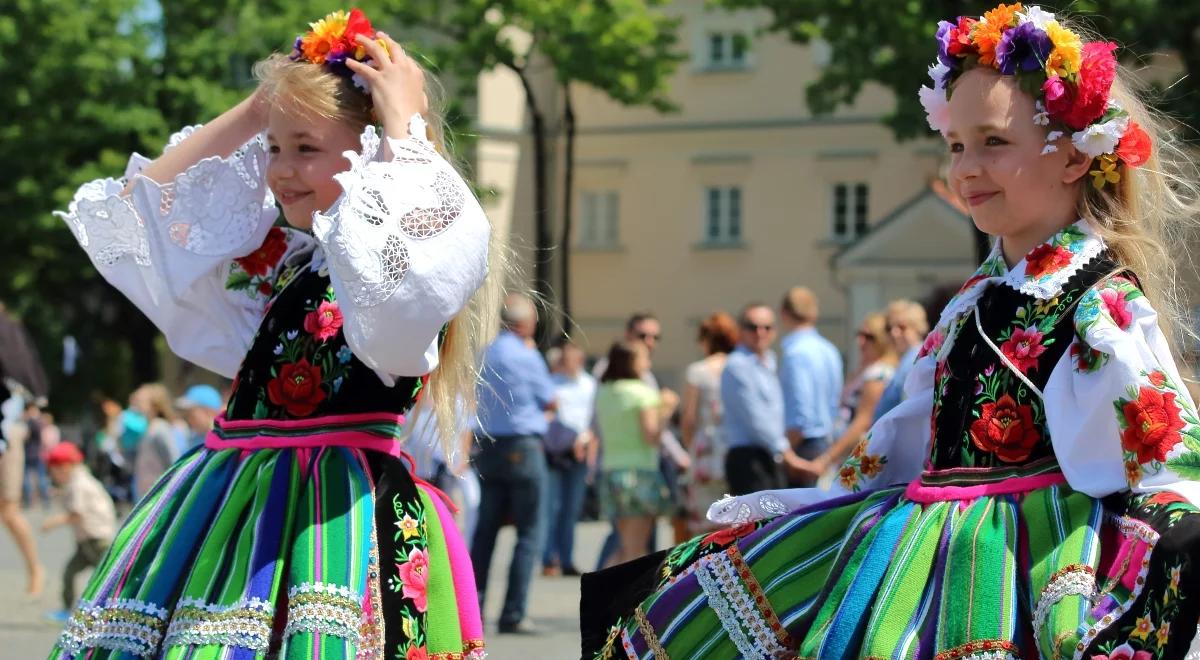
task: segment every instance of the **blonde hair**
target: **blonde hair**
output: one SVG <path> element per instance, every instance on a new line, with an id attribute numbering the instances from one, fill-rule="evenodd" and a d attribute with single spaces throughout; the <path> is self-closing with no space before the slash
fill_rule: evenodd
<path id="1" fill-rule="evenodd" d="M 1200 174 L 1185 146 L 1172 129 L 1174 122 L 1148 107 L 1139 97 L 1139 91 L 1145 87 L 1123 66 L 1119 66 L 1110 95 L 1150 137 L 1152 148 L 1149 160 L 1139 167 L 1120 166 L 1121 181 L 1097 190 L 1086 175 L 1080 182 L 1083 188 L 1077 208 L 1079 216 L 1088 220 L 1122 270 L 1131 270 L 1140 282 L 1140 287 L 1158 313 L 1158 322 L 1176 357 L 1180 357 L 1178 348 L 1195 336 L 1188 322 L 1190 315 L 1185 288 L 1178 283 L 1178 263 L 1191 263 L 1188 251 L 1200 216 Z M 1065 22 L 1060 19 L 1060 23 L 1079 34 L 1087 41 L 1092 38 L 1074 22 Z"/>
<path id="2" fill-rule="evenodd" d="M 894 349 L 888 335 L 886 315 L 880 311 L 866 315 L 863 320 L 860 327 L 866 330 L 868 337 L 864 337 L 874 348 L 877 353 L 877 359 L 895 362 L 896 358 Z"/>
<path id="3" fill-rule="evenodd" d="M 432 371 L 423 396 L 429 404 L 410 410 L 405 439 L 411 434 L 416 418 L 428 409 L 435 413 L 443 453 L 449 459 L 458 448 L 458 435 L 466 425 L 457 418 L 474 419 L 476 407 L 476 389 L 482 352 L 496 331 L 505 278 L 510 271 L 506 240 L 493 230 L 488 255 L 488 276 L 465 307 L 443 329 L 439 350 L 439 365 Z M 277 53 L 255 64 L 253 73 L 270 104 L 287 110 L 308 113 L 346 123 L 357 131 L 377 123 L 371 97 L 348 79 L 309 62 L 293 60 Z M 425 88 L 429 109 L 424 115 L 428 128 L 426 137 L 457 171 L 463 167 L 451 157 L 442 113 L 444 90 L 437 77 L 424 70 Z"/>

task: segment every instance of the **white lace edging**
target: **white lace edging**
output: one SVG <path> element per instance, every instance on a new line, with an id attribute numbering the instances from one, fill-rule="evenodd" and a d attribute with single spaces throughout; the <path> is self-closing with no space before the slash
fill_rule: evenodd
<path id="1" fill-rule="evenodd" d="M 410 120 L 410 138 L 402 140 L 387 139 L 392 160 L 380 162 L 380 139 L 374 127 L 369 125 L 360 137 L 361 153 L 344 152 L 352 168 L 335 176 L 345 193 L 330 215 L 314 213 L 313 233 L 326 249 L 331 267 L 358 307 L 371 307 L 381 304 L 399 288 L 410 267 L 408 241 L 432 238 L 446 231 L 461 215 L 466 205 L 469 193 L 463 181 L 437 153 L 425 136 L 425 122 L 419 114 Z"/>
<path id="2" fill-rule="evenodd" d="M 707 513 L 708 520 L 718 523 L 733 525 L 742 524 L 785 514 L 791 509 L 777 496 L 768 492 L 738 496 L 727 495 L 711 505 Z"/>
<path id="3" fill-rule="evenodd" d="M 1085 220 L 1079 220 L 1073 226 L 1078 226 L 1086 236 L 1078 252 L 1073 251 L 1070 263 L 1061 269 L 1039 278 L 1030 278 L 1025 275 L 1028 265 L 1025 260 L 1001 278 L 1002 283 L 1020 292 L 1043 301 L 1051 299 L 1061 294 L 1064 284 L 1105 249 L 1105 244 Z"/>
<path id="4" fill-rule="evenodd" d="M 64 219 L 80 244 L 97 263 L 109 267 L 127 257 L 142 267 L 151 265 L 147 235 L 151 231 L 163 232 L 178 247 L 194 254 L 208 256 L 224 256 L 245 245 L 259 227 L 264 209 L 274 210 L 274 199 L 265 184 L 266 153 L 264 140 L 259 134 L 227 158 L 218 156 L 202 159 L 179 174 L 169 183 L 161 184 L 140 174 L 150 161 L 138 154 L 131 155 L 125 179 L 104 178 L 83 184 L 76 192 L 66 212 L 56 211 L 56 215 Z M 199 127 L 189 126 L 171 136 L 166 150 L 175 147 Z M 126 179 L 133 182 L 125 194 Z"/>

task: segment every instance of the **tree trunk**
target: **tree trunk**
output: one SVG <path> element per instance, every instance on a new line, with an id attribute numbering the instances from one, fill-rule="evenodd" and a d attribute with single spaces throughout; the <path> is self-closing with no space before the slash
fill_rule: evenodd
<path id="1" fill-rule="evenodd" d="M 564 338 L 569 336 L 573 330 L 571 299 L 571 276 L 570 269 L 571 235 L 573 223 L 573 197 L 574 155 L 576 131 L 576 120 L 571 99 L 569 83 L 563 84 L 565 145 L 564 154 L 563 202 L 562 209 L 563 226 L 559 243 L 560 259 L 560 280 L 559 297 L 561 309 L 561 333 Z"/>
<path id="2" fill-rule="evenodd" d="M 546 347 L 548 343 L 549 330 L 546 311 L 553 308 L 553 291 L 550 279 L 550 255 L 552 248 L 551 218 L 549 214 L 546 133 L 545 118 L 537 104 L 531 83 L 524 70 L 516 70 L 525 92 L 526 105 L 530 115 L 534 152 L 534 206 L 533 210 L 535 225 L 534 290 L 543 313 L 539 314 L 539 320 L 536 339 L 539 346 Z"/>

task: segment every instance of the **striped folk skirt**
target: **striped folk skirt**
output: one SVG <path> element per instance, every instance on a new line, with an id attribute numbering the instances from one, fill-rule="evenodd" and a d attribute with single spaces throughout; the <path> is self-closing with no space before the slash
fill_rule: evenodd
<path id="1" fill-rule="evenodd" d="M 393 432 L 402 419 L 385 420 L 365 419 L 279 423 L 219 423 L 204 445 L 180 459 L 134 509 L 90 581 L 51 654 L 50 658 L 293 659 L 458 659 L 483 657 L 482 630 L 469 556 L 441 493 L 412 477 L 401 460 Z"/>
<path id="2" fill-rule="evenodd" d="M 1196 635 L 1200 608 L 1200 515 L 1175 494 L 1125 495 L 1099 500 L 1071 490 L 1057 474 L 1005 480 L 999 489 L 924 487 L 921 482 L 846 496 L 772 518 L 725 529 L 631 563 L 584 576 L 581 615 L 584 657 L 657 659 L 664 658 L 1086 658 L 1123 659 L 1184 658 Z"/>

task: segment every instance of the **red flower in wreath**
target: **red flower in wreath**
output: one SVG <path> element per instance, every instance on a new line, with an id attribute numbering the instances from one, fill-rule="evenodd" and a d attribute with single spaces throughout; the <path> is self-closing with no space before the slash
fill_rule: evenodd
<path id="1" fill-rule="evenodd" d="M 272 227 L 269 231 L 262 245 L 252 253 L 234 260 L 246 273 L 252 276 L 265 276 L 279 261 L 286 251 L 287 245 L 286 236 L 282 228 Z"/>
<path id="2" fill-rule="evenodd" d="M 715 544 L 719 546 L 727 545 L 738 539 L 751 533 L 757 528 L 756 524 L 752 522 L 747 522 L 736 526 L 728 527 L 718 530 L 704 537 L 701 542 L 703 544 Z"/>
<path id="3" fill-rule="evenodd" d="M 312 335 L 318 341 L 323 342 L 335 336 L 343 324 L 343 315 L 336 302 L 322 301 L 316 310 L 307 314 L 303 323 L 304 330 Z"/>
<path id="4" fill-rule="evenodd" d="M 1127 130 L 1121 138 L 1116 151 L 1117 156 L 1129 167 L 1139 167 L 1147 161 L 1152 151 L 1150 136 L 1135 122 L 1130 121 Z"/>
<path id="5" fill-rule="evenodd" d="M 1107 109 L 1109 93 L 1116 75 L 1117 62 L 1113 52 L 1117 47 L 1114 42 L 1089 42 L 1083 46 L 1077 89 L 1071 108 L 1058 118 L 1075 130 L 1081 130 L 1102 117 Z"/>
<path id="6" fill-rule="evenodd" d="M 1127 427 L 1122 434 L 1122 445 L 1125 450 L 1136 453 L 1138 462 L 1144 464 L 1153 460 L 1164 461 L 1172 448 L 1181 441 L 1180 431 L 1184 428 L 1185 424 L 1180 415 L 1181 410 L 1175 402 L 1176 395 L 1171 392 L 1160 392 L 1152 387 L 1141 386 L 1137 400 L 1123 401 L 1121 409 Z"/>
<path id="7" fill-rule="evenodd" d="M 1046 348 L 1042 343 L 1045 335 L 1041 332 L 1032 328 L 1015 328 L 1009 339 L 1001 345 L 1001 352 L 1024 374 L 1037 367 L 1039 357 L 1045 352 Z"/>
<path id="8" fill-rule="evenodd" d="M 322 378 L 320 367 L 311 364 L 303 357 L 299 362 L 286 364 L 281 367 L 277 376 L 268 383 L 267 390 L 270 401 L 274 404 L 283 407 L 289 416 L 304 417 L 310 415 L 327 396 L 321 386 Z"/>
<path id="9" fill-rule="evenodd" d="M 969 432 L 974 445 L 983 451 L 995 454 L 1002 461 L 1012 463 L 1026 460 L 1041 437 L 1033 419 L 1033 411 L 1029 405 L 1018 405 L 1010 395 L 1005 394 L 996 402 L 983 404 L 981 411 L 980 418 L 972 423 Z"/>
<path id="10" fill-rule="evenodd" d="M 1039 277 L 1059 270 L 1070 264 L 1073 253 L 1065 247 L 1048 244 L 1043 244 L 1029 253 L 1026 258 L 1026 275 L 1032 277 Z"/>

